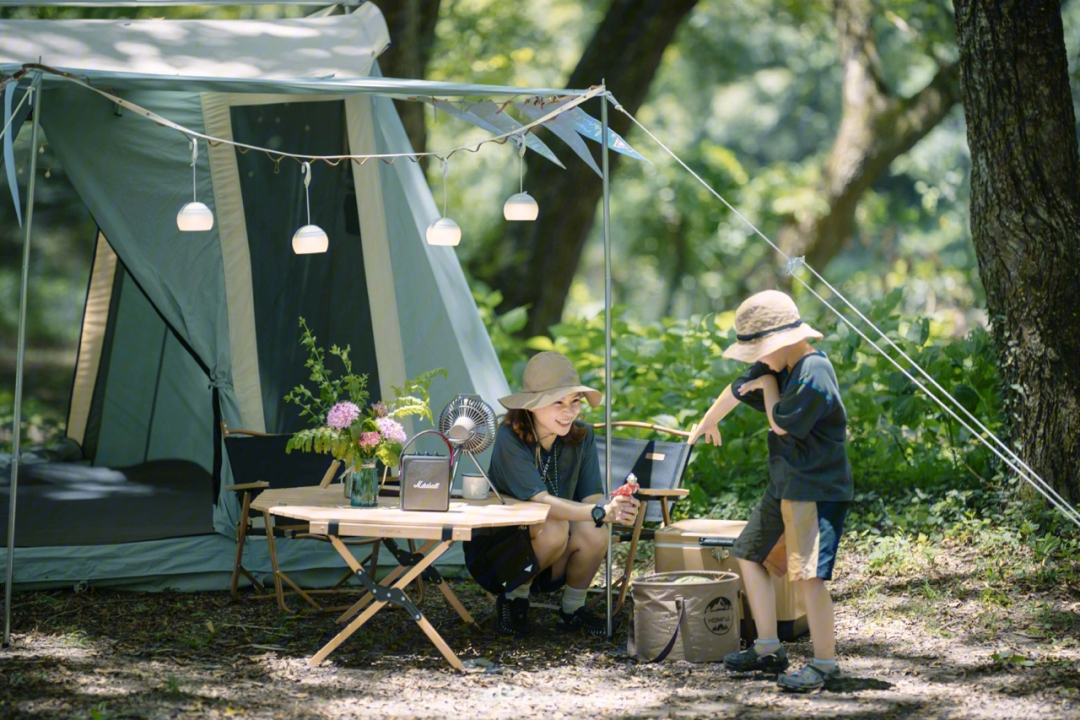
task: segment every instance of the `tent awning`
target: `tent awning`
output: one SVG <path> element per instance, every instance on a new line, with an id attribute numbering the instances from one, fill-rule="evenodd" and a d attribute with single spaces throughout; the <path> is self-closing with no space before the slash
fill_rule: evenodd
<path id="1" fill-rule="evenodd" d="M 174 89 L 190 92 L 243 92 L 289 94 L 373 94 L 397 97 L 501 97 L 549 95 L 571 96 L 584 94 L 587 90 L 498 86 L 371 77 L 373 63 L 390 43 L 385 19 L 374 4 L 366 3 L 348 15 L 267 20 L 0 20 L 0 72 L 10 75 L 27 65 L 37 63 L 72 74 L 99 88 L 121 91 Z M 46 85 L 63 81 L 46 75 Z"/>
<path id="2" fill-rule="evenodd" d="M 163 78 L 275 79 L 292 78 L 357 78 L 369 76 L 373 61 L 390 45 L 387 26 L 378 8 L 370 3 L 345 16 L 265 20 L 0 20 L 0 66 L 6 70 L 27 63 L 39 63 L 89 77 L 122 77 L 129 74 L 155 78 L 159 84 Z M 275 45 L 286 52 L 272 52 Z"/>

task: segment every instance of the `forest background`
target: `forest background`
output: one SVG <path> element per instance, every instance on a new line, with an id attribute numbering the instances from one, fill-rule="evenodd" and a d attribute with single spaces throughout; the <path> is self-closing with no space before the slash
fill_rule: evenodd
<path id="1" fill-rule="evenodd" d="M 383 62 L 384 74 L 425 79 L 557 87 L 591 85 L 615 57 L 621 74 L 605 79 L 616 97 L 768 237 L 808 261 L 994 432 L 1007 432 L 1007 409 L 1019 391 L 1001 380 L 970 228 L 971 168 L 957 69 L 957 43 L 952 4 L 941 2 L 842 0 L 835 2 L 682 0 L 663 4 L 623 0 L 548 0 L 520 4 L 486 0 L 380 1 L 397 42 Z M 790 287 L 809 322 L 827 334 L 822 345 L 837 367 L 850 420 L 850 452 L 859 488 L 852 534 L 885 551 L 907 544 L 995 531 L 1035 547 L 1044 559 L 1070 557 L 1080 544 L 1061 516 L 1045 511 L 968 431 L 958 426 L 784 272 L 783 259 L 649 140 L 613 112 L 613 125 L 652 163 L 618 162 L 612 180 L 613 299 L 616 304 L 613 417 L 689 428 L 740 368 L 718 356 L 733 339 L 733 310 L 744 296 L 767 287 Z M 566 171 L 529 157 L 525 185 L 541 202 L 541 221 L 527 228 L 508 226 L 501 218 L 502 200 L 517 189 L 517 158 L 508 148 L 455 155 L 450 168 L 448 212 L 464 229 L 459 255 L 512 386 L 530 352 L 556 348 L 573 358 L 587 383 L 603 386 L 603 251 L 597 214 L 598 182 L 579 159 L 562 153 Z M 29 344 L 24 411 L 26 443 L 47 443 L 62 433 L 94 229 L 46 144 L 38 184 L 28 317 Z M 737 411 L 723 424 L 724 448 L 699 447 L 686 480 L 693 494 L 680 513 L 743 518 L 765 485 L 766 426 L 756 414 Z M 0 440 L 10 450 L 21 235 L 9 202 L 0 202 Z M 241 17 L 304 13 L 303 8 L 1 9 L 4 16 L 158 16 Z M 438 149 L 483 136 L 454 119 L 412 107 L 403 116 L 416 148 Z M 1061 4 L 1073 105 L 1080 105 L 1080 1 Z M 615 9 L 637 16 L 637 22 L 610 27 Z M 433 189 L 441 190 L 441 167 L 427 167 Z M 15 153 L 27 158 L 26 132 Z"/>

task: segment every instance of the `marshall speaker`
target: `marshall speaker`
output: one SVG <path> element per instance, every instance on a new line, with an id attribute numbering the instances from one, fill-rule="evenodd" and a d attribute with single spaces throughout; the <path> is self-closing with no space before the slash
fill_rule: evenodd
<path id="1" fill-rule="evenodd" d="M 453 448 L 445 436 L 434 430 L 427 430 L 417 434 L 404 445 L 403 450 L 424 434 L 435 434 L 445 442 L 450 453 L 447 457 L 436 454 L 401 454 L 399 462 L 400 498 L 400 509 L 412 511 L 447 511 L 449 507 L 451 485 L 453 474 Z"/>

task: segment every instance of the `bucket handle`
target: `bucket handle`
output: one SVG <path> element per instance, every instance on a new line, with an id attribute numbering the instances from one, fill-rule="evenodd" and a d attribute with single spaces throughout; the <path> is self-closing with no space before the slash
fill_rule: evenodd
<path id="1" fill-rule="evenodd" d="M 650 660 L 649 659 L 639 658 L 640 662 L 661 662 L 665 660 L 672 651 L 677 641 L 681 627 L 683 624 L 685 616 L 685 603 L 682 595 L 675 598 L 678 617 L 674 632 L 671 638 L 666 645 L 656 657 Z M 632 615 L 630 623 L 629 636 L 631 646 L 629 655 L 636 656 L 636 648 L 634 628 L 634 623 L 635 619 Z"/>

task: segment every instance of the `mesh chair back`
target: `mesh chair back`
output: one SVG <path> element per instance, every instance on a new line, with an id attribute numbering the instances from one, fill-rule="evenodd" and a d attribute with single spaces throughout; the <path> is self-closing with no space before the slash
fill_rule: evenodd
<path id="1" fill-rule="evenodd" d="M 286 454 L 285 449 L 291 435 L 268 435 L 252 436 L 237 434 L 224 437 L 225 446 L 235 482 L 241 484 L 261 481 L 269 483 L 269 488 L 291 488 L 317 485 L 322 479 L 333 460 L 330 455 L 296 450 Z"/>
<path id="2" fill-rule="evenodd" d="M 693 446 L 680 442 L 669 442 L 615 437 L 612 443 L 612 477 L 610 491 L 623 486 L 629 473 L 633 472 L 642 488 L 657 489 L 680 489 Z M 645 521 L 662 522 L 662 513 L 659 502 L 649 502 L 647 506 Z M 606 437 L 597 434 L 595 437 L 602 475 L 605 469 Z"/>

